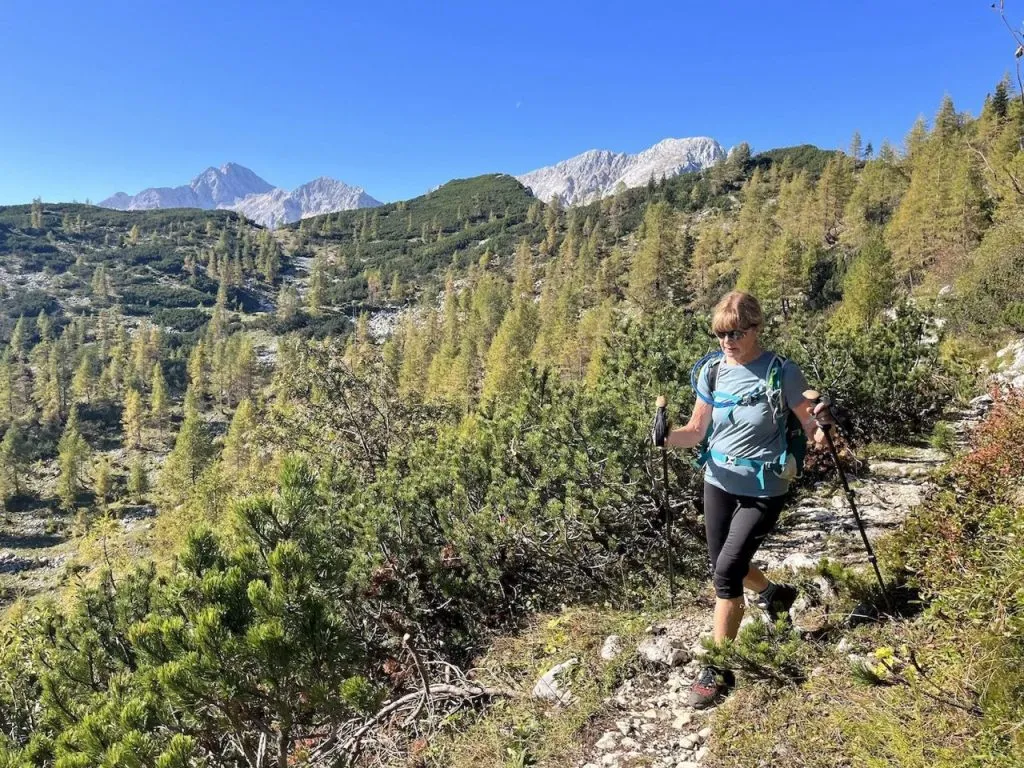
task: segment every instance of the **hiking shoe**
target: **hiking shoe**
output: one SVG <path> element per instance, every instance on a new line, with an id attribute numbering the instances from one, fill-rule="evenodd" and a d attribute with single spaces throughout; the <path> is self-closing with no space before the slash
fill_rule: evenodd
<path id="1" fill-rule="evenodd" d="M 766 612 L 773 624 L 781 617 L 789 618 L 789 611 L 796 599 L 798 593 L 795 587 L 785 584 L 779 584 L 775 588 L 769 601 L 760 597 L 755 603 Z"/>
<path id="2" fill-rule="evenodd" d="M 703 709 L 713 704 L 729 690 L 735 683 L 735 677 L 731 670 L 708 666 L 703 668 L 694 682 L 691 686 L 686 703 L 696 709 Z"/>

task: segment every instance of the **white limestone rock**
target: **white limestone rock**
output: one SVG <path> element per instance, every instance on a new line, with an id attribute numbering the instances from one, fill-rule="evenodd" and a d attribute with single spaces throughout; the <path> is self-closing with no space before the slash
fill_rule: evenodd
<path id="1" fill-rule="evenodd" d="M 555 666 L 539 678 L 532 691 L 533 697 L 561 704 L 570 704 L 573 699 L 571 692 L 561 679 L 561 676 L 576 666 L 580 661 L 574 657 Z"/>
<path id="2" fill-rule="evenodd" d="M 610 635 L 605 639 L 600 652 L 600 656 L 602 660 L 609 661 L 615 659 L 623 650 L 622 638 L 618 635 Z"/>
<path id="3" fill-rule="evenodd" d="M 727 157 L 725 151 L 716 140 L 706 137 L 677 139 L 668 138 L 637 154 L 617 153 L 606 150 L 590 150 L 567 160 L 517 176 L 518 180 L 530 189 L 537 198 L 547 202 L 556 196 L 565 206 L 591 202 L 614 192 L 620 184 L 625 188 L 645 185 L 652 177 L 656 180 L 706 168 Z"/>
<path id="4" fill-rule="evenodd" d="M 344 210 L 382 205 L 362 189 L 328 177 L 321 177 L 300 186 L 291 192 L 275 187 L 249 169 L 235 163 L 228 163 L 218 168 L 208 167 L 187 185 L 146 189 L 133 196 L 120 192 L 100 202 L 99 206 L 123 210 L 143 210 L 163 208 L 234 209 L 260 224 L 271 228 L 307 217 Z"/>
<path id="5" fill-rule="evenodd" d="M 690 655 L 685 648 L 680 647 L 681 643 L 679 639 L 665 635 L 644 638 L 637 647 L 637 654 L 649 661 L 671 667 L 680 666 L 690 660 Z"/>

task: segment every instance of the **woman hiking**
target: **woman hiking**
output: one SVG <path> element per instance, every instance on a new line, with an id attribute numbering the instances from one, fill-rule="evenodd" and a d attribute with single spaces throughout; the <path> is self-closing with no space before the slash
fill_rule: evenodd
<path id="1" fill-rule="evenodd" d="M 792 585 L 772 583 L 750 560 L 777 522 L 793 477 L 797 474 L 795 459 L 787 450 L 786 425 L 790 412 L 795 415 L 809 441 L 820 448 L 825 439 L 815 416 L 825 423 L 825 404 L 815 405 L 803 396 L 808 384 L 798 365 L 760 347 L 759 336 L 764 321 L 762 310 L 755 296 L 737 291 L 726 294 L 713 311 L 712 330 L 719 341 L 722 355 L 708 361 L 700 370 L 697 380 L 697 401 L 688 424 L 670 431 L 664 439 L 665 447 L 694 448 L 708 438 L 707 449 L 701 457 L 704 462 L 704 512 L 706 536 L 716 596 L 713 635 L 715 643 L 736 637 L 744 610 L 743 587 L 758 593 L 757 602 L 773 621 L 788 613 L 798 593 Z M 702 669 L 690 690 L 688 703 L 698 709 L 711 705 L 735 683 L 732 671 L 709 666 Z"/>

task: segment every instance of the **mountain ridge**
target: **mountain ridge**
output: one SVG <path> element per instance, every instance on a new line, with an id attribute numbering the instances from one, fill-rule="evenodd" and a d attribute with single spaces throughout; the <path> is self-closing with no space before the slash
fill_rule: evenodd
<path id="1" fill-rule="evenodd" d="M 636 154 L 618 153 L 604 149 L 591 149 L 563 161 L 516 176 L 518 180 L 530 189 L 536 197 L 546 202 L 557 196 L 563 205 L 572 205 L 592 202 L 614 192 L 620 183 L 627 188 L 640 186 L 652 179 L 670 178 L 685 172 L 702 170 L 726 158 L 725 149 L 715 140 L 709 137 L 667 138 Z"/>
<path id="2" fill-rule="evenodd" d="M 134 195 L 118 192 L 100 202 L 98 206 L 122 210 L 147 210 L 165 208 L 225 209 L 238 211 L 260 224 L 271 228 L 311 216 L 356 208 L 375 207 L 382 204 L 363 189 L 329 177 L 321 176 L 290 191 L 274 186 L 246 167 L 229 161 L 219 168 L 210 166 L 192 179 L 189 184 L 175 187 L 153 187 L 145 189 Z"/>

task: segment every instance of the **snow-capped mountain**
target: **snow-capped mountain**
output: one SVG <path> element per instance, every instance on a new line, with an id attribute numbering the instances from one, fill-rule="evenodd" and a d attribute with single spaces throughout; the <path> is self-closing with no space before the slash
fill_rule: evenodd
<path id="1" fill-rule="evenodd" d="M 727 153 L 718 142 L 708 136 L 678 139 L 668 138 L 637 154 L 617 153 L 606 150 L 591 150 L 564 161 L 515 177 L 530 189 L 536 197 L 547 202 L 557 195 L 563 204 L 570 205 L 587 203 L 612 193 L 621 182 L 627 188 L 646 184 L 652 176 L 656 180 L 706 168 L 725 158 Z"/>
<path id="2" fill-rule="evenodd" d="M 136 210 L 177 207 L 190 207 L 206 209 L 220 208 L 240 211 L 258 223 L 272 227 L 316 215 L 343 210 L 382 205 L 379 201 L 366 194 L 364 190 L 327 177 L 321 177 L 290 191 L 275 187 L 244 166 L 228 163 L 218 169 L 210 167 L 197 176 L 187 185 L 171 188 L 149 188 L 132 196 L 120 192 L 100 202 L 100 206 L 124 210 Z"/>

